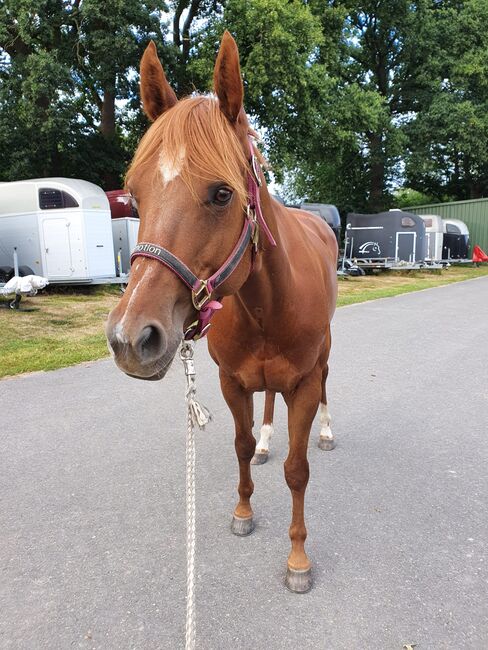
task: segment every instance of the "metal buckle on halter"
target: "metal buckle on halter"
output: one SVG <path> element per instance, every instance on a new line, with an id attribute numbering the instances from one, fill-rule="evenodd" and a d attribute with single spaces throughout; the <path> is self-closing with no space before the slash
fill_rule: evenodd
<path id="1" fill-rule="evenodd" d="M 253 153 L 251 159 L 251 165 L 254 176 L 259 187 L 260 186 L 262 185 L 262 181 L 260 175 L 259 176 L 260 167 L 256 157 Z"/>
<path id="2" fill-rule="evenodd" d="M 212 323 L 207 323 L 198 334 L 195 334 L 192 338 L 192 340 L 196 341 L 203 337 L 208 331 Z M 191 323 L 185 331 L 183 337 L 186 341 L 186 336 L 193 330 L 197 328 L 200 322 L 199 320 L 195 320 L 195 321 Z"/>
<path id="3" fill-rule="evenodd" d="M 259 228 L 259 224 L 257 220 L 257 216 L 255 208 L 248 205 L 247 208 L 247 218 L 250 223 L 252 223 L 253 227 L 251 238 L 251 242 L 255 250 L 257 251 L 259 240 L 260 229 Z"/>
<path id="4" fill-rule="evenodd" d="M 196 334 L 193 338 L 194 341 L 196 341 L 203 337 L 207 332 L 211 326 L 211 323 L 206 323 L 208 324 L 204 326 L 199 334 Z"/>
<path id="5" fill-rule="evenodd" d="M 211 294 L 208 289 L 206 280 L 200 280 L 201 284 L 198 290 L 192 289 L 192 301 L 195 308 L 200 311 L 206 303 L 210 300 Z M 203 292 L 204 294 L 203 298 L 199 298 Z"/>

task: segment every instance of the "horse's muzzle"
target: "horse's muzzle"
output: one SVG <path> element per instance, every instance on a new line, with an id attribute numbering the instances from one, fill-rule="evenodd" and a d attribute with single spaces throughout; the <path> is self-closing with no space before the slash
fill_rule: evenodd
<path id="1" fill-rule="evenodd" d="M 130 376 L 142 379 L 153 380 L 163 379 L 171 364 L 177 349 L 178 341 L 174 344 L 168 340 L 167 336 L 162 326 L 155 322 L 148 323 L 134 332 L 127 332 L 121 322 L 113 322 L 110 317 L 106 329 L 108 344 L 118 367 Z"/>

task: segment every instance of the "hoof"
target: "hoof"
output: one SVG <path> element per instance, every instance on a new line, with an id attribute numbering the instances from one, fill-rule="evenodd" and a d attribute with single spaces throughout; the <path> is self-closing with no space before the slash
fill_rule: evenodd
<path id="1" fill-rule="evenodd" d="M 254 465 L 260 465 L 266 463 L 268 459 L 269 453 L 267 450 L 257 450 L 252 459 L 251 460 L 251 464 Z"/>
<path id="2" fill-rule="evenodd" d="M 234 515 L 232 521 L 231 525 L 231 529 L 232 533 L 238 536 L 248 536 L 253 532 L 254 528 L 254 523 L 252 517 L 246 518 L 239 518 Z"/>
<path id="3" fill-rule="evenodd" d="M 306 593 L 311 589 L 313 582 L 310 568 L 306 570 L 295 570 L 288 567 L 285 581 L 285 585 L 292 593 Z"/>
<path id="4" fill-rule="evenodd" d="M 332 438 L 319 437 L 318 447 L 322 450 L 329 451 L 335 448 L 336 444 L 335 440 L 336 439 Z"/>

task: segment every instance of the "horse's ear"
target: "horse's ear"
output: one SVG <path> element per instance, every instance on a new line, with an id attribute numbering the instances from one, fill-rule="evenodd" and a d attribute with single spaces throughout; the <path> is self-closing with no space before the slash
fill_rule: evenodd
<path id="1" fill-rule="evenodd" d="M 143 55 L 140 65 L 140 81 L 141 97 L 144 111 L 149 119 L 153 121 L 163 113 L 177 103 L 176 95 L 167 80 L 162 66 L 159 60 L 155 43 L 151 40 Z"/>
<path id="2" fill-rule="evenodd" d="M 222 111 L 231 122 L 235 122 L 243 104 L 243 86 L 241 76 L 239 61 L 239 52 L 235 41 L 229 32 L 226 30 L 223 35 L 220 48 L 214 70 L 214 86 L 215 92 L 219 100 L 219 104 Z"/>

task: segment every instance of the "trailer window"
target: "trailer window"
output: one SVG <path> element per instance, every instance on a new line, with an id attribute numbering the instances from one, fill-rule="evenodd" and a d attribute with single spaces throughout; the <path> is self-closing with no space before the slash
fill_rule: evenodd
<path id="1" fill-rule="evenodd" d="M 71 195 L 64 191 L 52 188 L 41 188 L 39 191 L 39 205 L 41 210 L 70 208 L 79 206 L 77 202 Z"/>
<path id="2" fill-rule="evenodd" d="M 426 227 L 432 227 L 433 223 L 433 220 L 430 218 L 425 218 L 424 221 Z"/>
<path id="3" fill-rule="evenodd" d="M 410 217 L 402 217 L 402 219 L 401 223 L 402 227 L 413 227 L 416 225 L 414 220 Z"/>
<path id="4" fill-rule="evenodd" d="M 446 232 L 452 234 L 461 234 L 461 232 L 459 228 L 456 225 L 452 224 L 446 224 Z"/>

